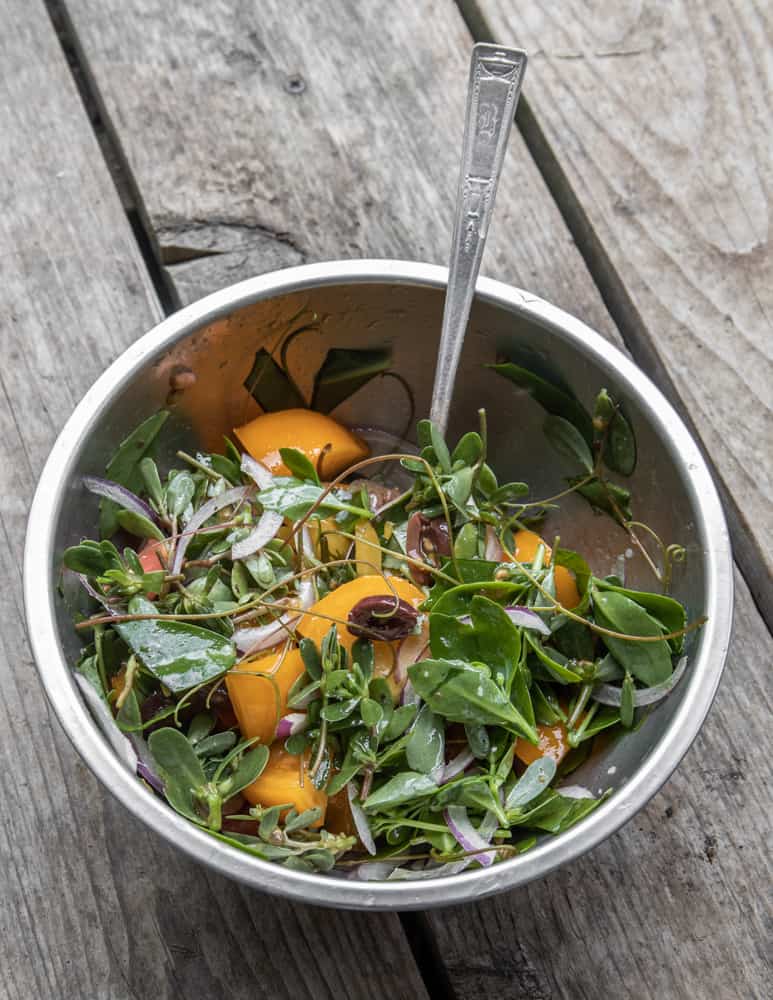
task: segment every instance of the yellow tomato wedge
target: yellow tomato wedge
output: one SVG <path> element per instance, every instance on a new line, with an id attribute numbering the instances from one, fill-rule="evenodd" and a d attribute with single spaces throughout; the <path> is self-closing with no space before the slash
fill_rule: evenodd
<path id="1" fill-rule="evenodd" d="M 251 784 L 242 790 L 244 797 L 253 805 L 260 805 L 267 808 L 278 805 L 291 804 L 299 813 L 312 808 L 319 808 L 323 811 L 320 819 L 311 825 L 318 829 L 324 822 L 328 796 L 324 791 L 315 788 L 308 773 L 310 751 L 305 751 L 301 765 L 301 757 L 289 754 L 279 742 L 271 747 L 268 763 L 260 776 Z M 301 782 L 301 767 L 303 778 Z"/>
<path id="2" fill-rule="evenodd" d="M 561 722 L 557 723 L 548 725 L 541 724 L 536 726 L 539 738 L 539 742 L 537 746 L 522 738 L 517 738 L 515 746 L 515 754 L 524 764 L 528 765 L 544 756 L 549 756 L 558 764 L 565 757 L 569 750 L 567 729 Z"/>
<path id="3" fill-rule="evenodd" d="M 537 533 L 527 530 L 519 530 L 514 537 L 514 555 L 519 562 L 528 563 L 532 562 L 536 556 L 539 546 L 543 545 L 545 549 L 545 564 L 549 566 L 552 556 L 552 550 Z M 580 597 L 573 574 L 566 566 L 556 566 L 554 572 L 556 598 L 565 608 L 572 609 L 580 603 Z"/>
<path id="4" fill-rule="evenodd" d="M 278 720 L 287 712 L 287 698 L 290 687 L 305 670 L 300 653 L 297 649 L 273 649 L 248 660 L 238 663 L 226 676 L 226 686 L 243 738 L 259 738 L 261 743 L 268 744 L 273 741 Z"/>
<path id="5" fill-rule="evenodd" d="M 332 479 L 353 464 L 369 456 L 369 449 L 366 443 L 346 428 L 328 416 L 304 409 L 291 409 L 261 415 L 243 426 L 233 429 L 242 446 L 252 457 L 261 462 L 275 475 L 290 475 L 280 456 L 280 448 L 293 448 L 304 453 L 318 471 L 321 479 Z"/>
<path id="6" fill-rule="evenodd" d="M 389 585 L 383 576 L 374 574 L 359 577 L 339 587 L 314 604 L 302 618 L 297 631 L 302 636 L 312 639 L 318 647 L 333 623 L 332 619 L 337 622 L 339 642 L 349 653 L 356 639 L 348 630 L 346 624 L 350 610 L 364 598 L 394 593 L 416 609 L 425 599 L 424 593 L 412 583 L 400 577 L 388 576 Z M 374 671 L 377 676 L 389 676 L 393 669 L 399 641 L 387 642 L 375 641 L 374 646 Z M 394 698 L 400 691 L 390 684 Z"/>

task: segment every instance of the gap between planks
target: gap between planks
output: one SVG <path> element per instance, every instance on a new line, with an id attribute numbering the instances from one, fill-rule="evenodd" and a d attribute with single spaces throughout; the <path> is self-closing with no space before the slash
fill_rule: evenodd
<path id="1" fill-rule="evenodd" d="M 61 0 L 42 0 L 44 4 L 85 112 L 101 151 L 105 165 L 116 189 L 137 245 L 165 316 L 169 316 L 182 306 L 173 284 L 168 279 L 160 258 L 160 252 L 143 206 L 142 199 L 117 136 L 104 109 L 98 89 L 89 69 L 68 14 Z"/>

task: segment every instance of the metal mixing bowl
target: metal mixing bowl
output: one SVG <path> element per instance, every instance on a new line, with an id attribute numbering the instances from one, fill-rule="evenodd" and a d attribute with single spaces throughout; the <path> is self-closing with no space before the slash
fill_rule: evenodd
<path id="1" fill-rule="evenodd" d="M 491 894 L 535 879 L 597 845 L 641 809 L 666 780 L 696 736 L 714 697 L 725 662 L 732 620 L 732 559 L 725 519 L 709 471 L 689 433 L 664 397 L 630 360 L 578 320 L 534 296 L 490 280 L 480 279 L 457 385 L 449 440 L 476 426 L 478 406 L 487 407 L 492 463 L 502 480 L 526 479 L 538 497 L 556 493 L 569 470 L 546 445 L 541 428 L 544 414 L 530 398 L 484 366 L 500 353 L 517 353 L 561 373 L 587 407 L 602 385 L 623 401 L 638 438 L 639 462 L 630 482 L 637 518 L 650 524 L 667 543 L 679 541 L 687 549 L 687 560 L 676 568 L 672 592 L 687 605 L 690 617 L 707 613 L 708 625 L 688 638 L 689 670 L 675 691 L 642 725 L 591 758 L 571 779 L 595 792 L 611 787 L 615 791 L 601 807 L 563 835 L 543 838 L 532 851 L 490 867 L 436 880 L 374 883 L 292 871 L 254 858 L 208 836 L 155 797 L 111 750 L 81 699 L 70 670 L 80 650 L 67 600 L 58 593 L 62 549 L 96 532 L 97 502 L 80 484 L 82 473 L 100 474 L 116 446 L 137 423 L 161 407 L 172 406 L 164 441 L 170 455 L 179 446 L 217 448 L 224 434 L 256 410 L 241 385 L 260 346 L 272 349 L 294 316 L 316 312 L 320 322 L 290 346 L 287 361 L 298 383 L 306 388 L 329 347 L 392 346 L 395 370 L 411 385 L 418 416 L 428 413 L 447 271 L 427 264 L 386 261 L 318 263 L 262 276 L 222 290 L 176 313 L 131 346 L 90 389 L 63 429 L 44 468 L 30 513 L 24 564 L 25 603 L 30 639 L 44 687 L 64 730 L 95 775 L 145 824 L 198 860 L 250 886 L 308 902 L 338 907 L 400 909 L 446 905 Z M 584 551 L 597 575 L 615 571 L 625 562 L 627 583 L 654 589 L 654 580 L 630 550 L 626 534 L 607 517 L 594 515 L 581 499 L 569 498 L 559 518 L 562 544 Z M 384 378 L 353 395 L 335 414 L 346 423 L 379 427 L 403 435 L 407 416 L 406 392 L 397 379 Z M 195 385 L 169 393 L 181 368 L 196 373 Z"/>

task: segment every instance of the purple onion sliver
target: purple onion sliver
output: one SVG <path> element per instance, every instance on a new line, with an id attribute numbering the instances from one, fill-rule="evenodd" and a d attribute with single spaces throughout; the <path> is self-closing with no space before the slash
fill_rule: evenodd
<path id="1" fill-rule="evenodd" d="M 142 760 L 138 760 L 136 771 L 138 776 L 144 780 L 148 785 L 161 795 L 164 795 L 164 786 L 160 779 Z"/>
<path id="2" fill-rule="evenodd" d="M 305 731 L 308 725 L 308 719 L 306 713 L 302 712 L 292 712 L 281 718 L 277 726 L 276 733 L 276 739 L 284 740 L 297 733 Z"/>
<path id="3" fill-rule="evenodd" d="M 489 842 L 481 836 L 469 820 L 467 809 L 463 806 L 456 806 L 452 805 L 445 808 L 443 814 L 448 828 L 461 847 L 466 851 L 476 851 L 480 849 L 482 853 L 473 855 L 474 859 L 478 861 L 483 867 L 489 867 L 494 861 L 493 852 L 481 850 L 491 846 Z"/>
<path id="4" fill-rule="evenodd" d="M 252 487 L 241 486 L 232 488 L 209 500 L 199 508 L 187 524 L 185 532 L 181 534 L 177 542 L 173 561 L 170 570 L 172 575 L 179 575 L 188 545 L 193 537 L 206 521 L 223 508 L 244 499 L 251 491 Z"/>
<path id="5" fill-rule="evenodd" d="M 657 703 L 665 698 L 678 684 L 686 669 L 688 659 L 686 656 L 681 658 L 670 677 L 661 684 L 634 691 L 633 706 L 637 708 Z M 622 696 L 620 688 L 609 684 L 599 684 L 593 688 L 591 696 L 594 700 L 602 704 L 617 707 L 621 705 Z"/>
<path id="6" fill-rule="evenodd" d="M 450 761 L 444 767 L 438 783 L 442 785 L 448 782 L 456 776 L 464 771 L 467 767 L 475 758 L 471 750 L 468 748 L 463 750 Z"/>
<path id="7" fill-rule="evenodd" d="M 231 559 L 235 561 L 244 559 L 258 552 L 274 539 L 282 525 L 284 518 L 280 513 L 272 511 L 265 511 L 260 517 L 252 531 L 242 540 L 233 544 L 231 551 Z"/>
<path id="8" fill-rule="evenodd" d="M 256 460 L 246 453 L 243 452 L 241 462 L 241 471 L 250 477 L 262 491 L 272 485 L 273 477 L 269 469 L 260 462 Z"/>
<path id="9" fill-rule="evenodd" d="M 125 487 L 115 482 L 98 477 L 90 476 L 84 476 L 82 480 L 83 484 L 88 491 L 111 501 L 123 508 L 146 518 L 156 525 L 159 523 L 157 515 L 147 503 Z"/>
<path id="10" fill-rule="evenodd" d="M 538 614 L 531 609 L 523 606 L 509 606 L 504 608 L 508 616 L 515 625 L 528 629 L 537 631 L 544 635 L 550 635 L 550 629 Z"/>
<path id="11" fill-rule="evenodd" d="M 275 620 L 264 626 L 237 629 L 233 635 L 233 640 L 240 653 L 252 653 L 272 648 L 280 643 L 287 635 L 288 628 L 291 631 L 300 615 L 294 611 L 288 611 Z"/>
<path id="12" fill-rule="evenodd" d="M 357 833 L 361 842 L 370 855 L 375 855 L 377 851 L 375 843 L 366 815 L 359 802 L 358 795 L 358 790 L 351 780 L 346 787 L 350 809 Z"/>
<path id="13" fill-rule="evenodd" d="M 400 701 L 401 705 L 419 704 L 421 700 L 420 696 L 416 692 L 409 677 L 405 683 L 400 696 Z"/>

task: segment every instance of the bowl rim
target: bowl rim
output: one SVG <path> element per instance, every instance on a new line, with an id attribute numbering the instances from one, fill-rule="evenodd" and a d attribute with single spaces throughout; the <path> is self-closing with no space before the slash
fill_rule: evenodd
<path id="1" fill-rule="evenodd" d="M 423 262 L 370 259 L 320 262 L 262 274 L 213 293 L 166 318 L 128 347 L 92 385 L 62 428 L 43 468 L 29 512 L 23 563 L 24 604 L 29 638 L 43 688 L 68 738 L 95 776 L 141 821 L 191 857 L 251 887 L 306 903 L 352 909 L 415 909 L 450 905 L 483 897 L 527 883 L 589 851 L 634 816 L 663 785 L 693 742 L 710 708 L 723 671 L 732 630 L 733 562 L 728 530 L 716 487 L 702 454 L 680 417 L 655 385 L 624 353 L 580 320 L 531 293 L 488 278 L 479 278 L 475 298 L 545 326 L 561 339 L 581 343 L 584 351 L 632 389 L 675 461 L 681 463 L 694 507 L 706 574 L 706 622 L 701 649 L 682 684 L 687 686 L 683 699 L 662 736 L 625 785 L 571 830 L 522 854 L 489 867 L 424 881 L 368 882 L 293 871 L 259 859 L 219 841 L 180 816 L 137 780 L 108 744 L 80 696 L 59 639 L 54 606 L 54 529 L 78 451 L 118 390 L 141 368 L 182 338 L 210 322 L 260 300 L 327 285 L 395 283 L 445 289 L 448 269 Z M 40 595 L 40 579 L 46 579 L 45 598 Z"/>

